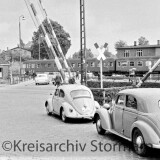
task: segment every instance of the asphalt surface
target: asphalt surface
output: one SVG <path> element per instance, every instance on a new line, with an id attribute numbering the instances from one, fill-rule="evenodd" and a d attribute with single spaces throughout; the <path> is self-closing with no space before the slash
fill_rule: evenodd
<path id="1" fill-rule="evenodd" d="M 63 123 L 58 116 L 54 115 L 52 116 L 48 116 L 45 109 L 44 104 L 49 95 L 53 90 L 55 86 L 51 85 L 40 85 L 36 86 L 33 81 L 31 81 L 17 85 L 0 87 L 0 159 L 47 159 L 68 159 L 66 160 L 75 159 L 89 159 L 87 160 L 94 159 L 92 160 L 99 159 L 118 159 L 129 160 L 150 159 L 160 159 L 160 156 L 158 156 L 159 151 L 155 150 L 150 151 L 149 157 L 145 158 L 136 155 L 132 149 L 131 143 L 120 138 L 112 134 L 107 134 L 103 136 L 97 134 L 96 128 L 94 124 L 89 120 L 78 120 L 72 119 L 67 122 L 69 123 Z"/>

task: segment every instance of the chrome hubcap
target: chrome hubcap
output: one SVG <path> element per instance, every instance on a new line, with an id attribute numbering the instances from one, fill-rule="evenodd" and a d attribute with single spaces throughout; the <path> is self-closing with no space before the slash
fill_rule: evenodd
<path id="1" fill-rule="evenodd" d="M 49 112 L 48 106 L 47 105 L 46 110 L 48 114 Z"/>
<path id="2" fill-rule="evenodd" d="M 101 123 L 100 124 L 100 120 L 101 119 L 97 120 L 97 130 L 100 131 Z"/>
<path id="3" fill-rule="evenodd" d="M 143 138 L 140 136 L 138 136 L 136 140 L 136 144 L 138 148 L 142 148 L 141 147 L 143 144 Z"/>
<path id="4" fill-rule="evenodd" d="M 66 117 L 64 111 L 62 111 L 62 120 L 65 121 Z"/>

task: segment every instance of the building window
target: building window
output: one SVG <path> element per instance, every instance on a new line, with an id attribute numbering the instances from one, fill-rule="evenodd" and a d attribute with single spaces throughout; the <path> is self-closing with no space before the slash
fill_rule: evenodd
<path id="1" fill-rule="evenodd" d="M 121 62 L 118 62 L 118 67 L 122 66 L 121 65 Z"/>
<path id="2" fill-rule="evenodd" d="M 143 51 L 140 49 L 136 51 L 137 58 L 138 57 L 142 57 Z"/>
<path id="3" fill-rule="evenodd" d="M 81 63 L 78 63 L 78 67 L 81 67 Z"/>
<path id="4" fill-rule="evenodd" d="M 87 61 L 86 66 L 87 68 L 89 63 Z"/>
<path id="5" fill-rule="evenodd" d="M 137 66 L 143 66 L 143 62 L 142 61 L 138 61 L 140 62 L 137 62 Z"/>
<path id="6" fill-rule="evenodd" d="M 130 63 L 130 66 L 134 66 L 134 62 L 132 60 Z"/>
<path id="7" fill-rule="evenodd" d="M 93 67 L 94 67 L 94 62 L 91 62 L 90 66 Z"/>
<path id="8" fill-rule="evenodd" d="M 121 61 L 121 66 L 124 67 L 126 67 L 128 63 L 127 61 L 123 61 L 122 63 Z"/>
<path id="9" fill-rule="evenodd" d="M 70 64 L 73 66 L 71 67 L 75 67 L 75 63 Z"/>
<path id="10" fill-rule="evenodd" d="M 31 68 L 35 68 L 35 64 L 31 64 Z"/>
<path id="11" fill-rule="evenodd" d="M 129 57 L 130 51 L 129 50 L 125 50 L 124 53 L 124 57 Z"/>
<path id="12" fill-rule="evenodd" d="M 29 62 L 28 67 L 29 68 L 31 68 L 31 64 Z"/>
<path id="13" fill-rule="evenodd" d="M 112 67 L 113 67 L 113 62 L 109 62 L 109 66 Z"/>
<path id="14" fill-rule="evenodd" d="M 40 64 L 37 64 L 37 68 L 40 68 Z"/>
<path id="15" fill-rule="evenodd" d="M 56 67 L 56 64 L 54 62 L 54 67 Z"/>
<path id="16" fill-rule="evenodd" d="M 51 66 L 50 62 L 48 65 L 48 68 L 52 67 Z"/>

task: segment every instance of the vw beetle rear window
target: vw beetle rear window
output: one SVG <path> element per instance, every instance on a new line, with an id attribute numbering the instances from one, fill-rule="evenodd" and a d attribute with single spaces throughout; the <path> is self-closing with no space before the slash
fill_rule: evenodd
<path id="1" fill-rule="evenodd" d="M 71 91 L 71 93 L 70 93 L 72 98 L 83 97 L 89 97 L 90 99 L 91 96 L 89 92 L 90 91 L 84 90 L 73 90 L 75 91 Z"/>

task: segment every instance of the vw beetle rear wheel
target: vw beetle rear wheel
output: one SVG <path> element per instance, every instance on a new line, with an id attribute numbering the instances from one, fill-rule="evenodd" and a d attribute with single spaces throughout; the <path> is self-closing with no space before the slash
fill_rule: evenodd
<path id="1" fill-rule="evenodd" d="M 101 121 L 99 115 L 98 115 L 96 119 L 96 127 L 98 134 L 104 135 L 105 134 L 105 130 L 102 128 Z"/>
<path id="2" fill-rule="evenodd" d="M 61 115 L 60 113 L 62 121 L 65 122 L 67 121 L 67 117 L 66 117 L 64 109 L 62 107 L 61 111 Z"/>
<path id="3" fill-rule="evenodd" d="M 138 155 L 145 156 L 147 152 L 147 147 L 144 140 L 143 136 L 140 130 L 138 129 L 136 129 L 133 134 L 133 142 L 132 140 L 133 144 L 133 147 L 135 151 Z"/>

